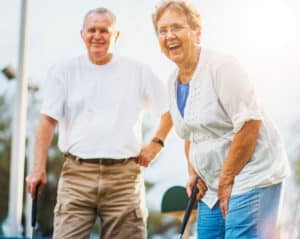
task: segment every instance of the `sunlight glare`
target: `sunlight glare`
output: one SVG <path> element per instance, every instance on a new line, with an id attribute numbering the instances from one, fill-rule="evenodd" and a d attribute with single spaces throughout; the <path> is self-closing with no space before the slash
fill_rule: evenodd
<path id="1" fill-rule="evenodd" d="M 282 1 L 278 0 L 262 0 L 259 4 L 260 6 L 250 11 L 247 24 L 247 39 L 250 44 L 254 45 L 259 48 L 277 48 L 287 44 L 289 40 L 293 37 L 295 30 L 295 25 L 296 21 L 295 17 L 292 12 Z"/>

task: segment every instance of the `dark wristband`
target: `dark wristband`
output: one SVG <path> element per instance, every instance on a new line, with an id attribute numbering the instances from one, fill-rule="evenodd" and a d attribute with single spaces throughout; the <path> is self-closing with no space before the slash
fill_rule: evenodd
<path id="1" fill-rule="evenodd" d="M 161 138 L 155 137 L 152 139 L 152 142 L 154 142 L 162 146 L 163 147 L 164 147 L 164 143 L 163 140 L 159 139 Z"/>

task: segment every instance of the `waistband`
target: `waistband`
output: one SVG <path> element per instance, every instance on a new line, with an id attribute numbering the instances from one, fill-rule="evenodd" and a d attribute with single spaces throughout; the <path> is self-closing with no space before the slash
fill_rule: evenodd
<path id="1" fill-rule="evenodd" d="M 77 161 L 79 163 L 87 163 L 103 165 L 109 166 L 111 165 L 122 164 L 126 164 L 131 161 L 132 161 L 136 162 L 137 158 L 135 157 L 126 158 L 122 159 L 101 158 L 94 158 L 84 159 L 74 155 L 70 153 L 64 153 L 64 157 L 69 159 Z"/>

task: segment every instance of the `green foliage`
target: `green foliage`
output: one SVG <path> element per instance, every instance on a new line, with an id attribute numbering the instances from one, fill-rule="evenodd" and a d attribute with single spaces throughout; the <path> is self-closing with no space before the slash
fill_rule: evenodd
<path id="1" fill-rule="evenodd" d="M 46 186 L 44 191 L 39 200 L 38 206 L 40 210 L 38 210 L 38 223 L 41 231 L 43 235 L 48 236 L 52 234 L 53 226 L 53 209 L 55 204 L 56 198 L 57 181 L 58 181 L 60 170 L 63 162 L 62 158 L 62 154 L 58 151 L 57 147 L 57 143 L 58 137 L 56 133 L 52 142 L 49 152 L 50 152 L 49 157 L 50 158 L 47 163 L 48 172 L 51 172 L 51 179 Z M 11 143 L 11 117 L 9 107 L 3 96 L 0 96 L 0 189 L 0 225 L 7 216 L 8 210 L 9 185 L 10 165 Z M 25 190 L 24 195 L 24 199 L 27 192 Z"/>
<path id="2" fill-rule="evenodd" d="M 291 160 L 292 164 L 292 169 L 294 172 L 294 178 L 296 183 L 300 185 L 300 160 L 299 139 L 298 141 L 295 137 L 295 140 L 292 140 L 294 146 L 294 150 L 292 154 L 288 156 L 293 160 Z M 298 121 L 297 121 L 292 125 L 291 129 L 294 135 L 299 135 L 300 131 L 300 129 Z"/>
<path id="3" fill-rule="evenodd" d="M 0 96 L 0 189 L 1 187 L 0 194 L 0 222 L 2 222 L 7 215 L 8 205 L 8 193 L 9 177 L 10 155 L 11 147 L 10 124 L 11 119 L 7 114 L 7 107 L 4 96 Z"/>
<path id="4" fill-rule="evenodd" d="M 146 191 L 149 190 L 150 190 L 156 185 L 154 183 L 149 181 L 145 181 L 145 185 Z"/>
<path id="5" fill-rule="evenodd" d="M 294 167 L 295 172 L 295 176 L 297 184 L 300 184 L 300 155 L 299 155 L 297 160 L 295 160 Z"/>
<path id="6" fill-rule="evenodd" d="M 0 221 L 2 222 L 7 215 L 8 203 L 8 186 L 9 182 L 8 177 L 9 179 L 9 173 L 7 169 L 0 166 L 0 186 L 2 190 L 0 190 L 0 199 L 1 197 L 0 206 Z"/>
<path id="7" fill-rule="evenodd" d="M 175 231 L 179 231 L 180 225 L 180 221 L 172 217 L 162 215 L 160 212 L 151 212 L 150 210 L 149 214 L 148 223 L 148 238 L 152 238 L 155 235 L 163 235 L 168 231 L 175 228 L 177 230 Z"/>

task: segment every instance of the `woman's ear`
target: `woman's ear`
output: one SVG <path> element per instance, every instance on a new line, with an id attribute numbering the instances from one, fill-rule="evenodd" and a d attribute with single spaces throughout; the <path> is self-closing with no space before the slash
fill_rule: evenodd
<path id="1" fill-rule="evenodd" d="M 194 31 L 195 37 L 198 44 L 200 44 L 201 35 L 202 31 L 201 33 L 201 28 L 199 27 L 200 28 L 196 28 Z"/>
<path id="2" fill-rule="evenodd" d="M 116 43 L 120 35 L 120 31 L 116 31 L 115 34 L 114 39 L 114 43 Z"/>
<path id="3" fill-rule="evenodd" d="M 200 26 L 197 30 L 196 28 L 196 36 L 200 43 L 201 34 L 202 32 Z"/>

